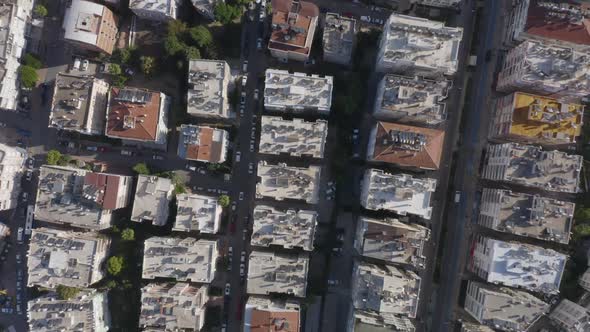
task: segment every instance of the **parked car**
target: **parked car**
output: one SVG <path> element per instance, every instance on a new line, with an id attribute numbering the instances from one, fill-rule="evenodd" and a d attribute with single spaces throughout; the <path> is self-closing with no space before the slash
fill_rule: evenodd
<path id="1" fill-rule="evenodd" d="M 34 167 L 34 163 L 35 159 L 33 158 L 29 158 L 27 161 L 27 166 L 29 169 L 33 169 Z"/>
<path id="2" fill-rule="evenodd" d="M 247 93 L 243 92 L 242 91 L 240 99 L 240 103 L 241 105 L 245 105 L 246 99 L 246 94 Z"/>
<path id="3" fill-rule="evenodd" d="M 255 143 L 251 142 L 250 147 L 250 152 L 254 152 L 254 144 Z"/>
<path id="4" fill-rule="evenodd" d="M 239 150 L 237 153 L 236 151 L 236 156 L 235 160 L 236 162 L 240 162 L 241 157 L 241 153 Z"/>
<path id="5" fill-rule="evenodd" d="M 23 192 L 22 195 L 22 199 L 21 197 L 22 202 L 25 202 L 25 204 L 28 200 L 28 194 L 27 192 Z"/>
<path id="6" fill-rule="evenodd" d="M 257 49 L 258 51 L 262 50 L 262 38 L 258 38 L 257 41 Z"/>
<path id="7" fill-rule="evenodd" d="M 248 229 L 244 229 L 243 232 L 243 241 L 245 241 L 247 236 L 248 231 L 246 230 Z"/>
<path id="8" fill-rule="evenodd" d="M 249 163 L 248 173 L 251 174 L 253 174 L 253 169 L 254 171 L 253 164 L 254 163 Z"/>
<path id="9" fill-rule="evenodd" d="M 185 167 L 188 170 L 192 171 L 196 171 L 196 166 L 193 166 L 187 163 Z"/>
<path id="10" fill-rule="evenodd" d="M 80 70 L 82 71 L 86 71 L 87 70 L 89 65 L 89 61 L 86 59 L 84 59 L 81 64 Z"/>
<path id="11" fill-rule="evenodd" d="M 99 149 L 95 146 L 89 146 L 85 148 L 87 149 L 85 150 L 92 151 L 96 151 Z"/>
<path id="12" fill-rule="evenodd" d="M 247 82 L 247 75 L 243 75 L 242 78 L 242 86 L 246 86 Z"/>
<path id="13" fill-rule="evenodd" d="M 247 72 L 248 65 L 248 61 L 246 59 L 243 63 L 243 68 L 242 68 L 244 72 Z"/>
<path id="14" fill-rule="evenodd" d="M 369 23 L 371 22 L 371 17 L 369 16 L 361 16 L 360 19 L 361 21 Z"/>
<path id="15" fill-rule="evenodd" d="M 258 100 L 259 96 L 259 89 L 255 89 L 254 92 L 254 99 L 257 100 Z"/>
<path id="16" fill-rule="evenodd" d="M 225 292 L 224 292 L 226 296 L 229 296 L 230 294 L 230 287 L 231 287 L 230 283 L 226 283 L 225 288 Z"/>
<path id="17" fill-rule="evenodd" d="M 27 170 L 26 175 L 26 179 L 27 181 L 31 181 L 32 179 L 32 172 L 31 170 Z"/>
<path id="18" fill-rule="evenodd" d="M 76 70 L 80 70 L 81 60 L 78 58 L 74 58 L 74 60 L 72 68 Z"/>
<path id="19" fill-rule="evenodd" d="M 22 255 L 18 254 L 16 256 L 16 263 L 19 264 L 21 263 L 21 256 Z"/>
<path id="20" fill-rule="evenodd" d="M 164 160 L 164 157 L 160 155 L 154 154 L 153 157 L 154 160 Z"/>
<path id="21" fill-rule="evenodd" d="M 247 252 L 243 251 L 242 250 L 241 255 L 240 261 L 243 263 L 245 262 L 245 259 L 246 253 Z"/>
<path id="22" fill-rule="evenodd" d="M 240 115 L 242 115 L 243 117 L 245 109 L 244 105 L 241 105 L 240 108 Z"/>
<path id="23" fill-rule="evenodd" d="M 121 155 L 132 156 L 134 155 L 134 152 L 133 151 L 125 150 L 121 150 Z"/>
<path id="24" fill-rule="evenodd" d="M 243 200 L 244 198 L 244 192 L 240 192 L 239 195 L 239 200 Z"/>
<path id="25" fill-rule="evenodd" d="M 340 280 L 329 279 L 328 281 L 328 285 L 332 286 L 336 286 L 340 284 Z"/>
<path id="26" fill-rule="evenodd" d="M 246 264 L 242 263 L 240 265 L 240 275 L 242 278 L 245 274 L 245 265 Z"/>
<path id="27" fill-rule="evenodd" d="M 17 242 L 19 243 L 23 243 L 23 231 L 24 231 L 22 227 L 19 227 L 17 231 Z"/>
<path id="28" fill-rule="evenodd" d="M 232 202 L 231 209 L 232 211 L 236 211 L 237 207 L 237 202 L 233 201 L 235 202 Z"/>

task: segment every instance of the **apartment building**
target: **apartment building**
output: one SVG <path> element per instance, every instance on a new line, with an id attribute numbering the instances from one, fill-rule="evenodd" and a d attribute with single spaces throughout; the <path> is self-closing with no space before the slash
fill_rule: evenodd
<path id="1" fill-rule="evenodd" d="M 553 250 L 522 243 L 501 241 L 481 236 L 477 236 L 471 245 L 471 255 L 467 263 L 468 270 L 476 274 L 487 282 L 549 294 L 558 294 L 567 256 Z"/>
<path id="2" fill-rule="evenodd" d="M 176 219 L 172 229 L 173 231 L 184 232 L 196 232 L 214 234 L 218 232 L 220 227 L 222 211 L 223 209 L 218 202 L 218 197 L 207 196 L 198 194 L 176 194 L 177 210 Z"/>
<path id="3" fill-rule="evenodd" d="M 276 165 L 267 164 L 266 161 L 259 161 L 257 171 L 258 182 L 256 186 L 256 198 L 270 198 L 281 201 L 287 199 L 291 200 L 304 201 L 309 204 L 315 204 L 319 201 L 320 189 L 319 187 L 320 183 L 321 166 L 297 167 L 289 166 L 283 162 Z"/>
<path id="4" fill-rule="evenodd" d="M 229 92 L 229 85 L 231 78 L 230 68 L 226 61 L 218 60 L 213 60 L 193 59 L 189 61 L 188 72 L 187 113 L 193 116 L 218 119 L 228 119 L 230 116 L 230 107 L 228 98 Z"/>
<path id="5" fill-rule="evenodd" d="M 488 145 L 482 173 L 484 179 L 511 183 L 542 190 L 569 193 L 577 193 L 580 173 L 583 159 L 578 155 L 572 155 L 559 151 L 544 151 L 540 147 L 513 143 Z"/>
<path id="6" fill-rule="evenodd" d="M 180 128 L 177 154 L 181 159 L 192 160 L 209 163 L 222 163 L 226 161 L 227 154 L 229 143 L 229 133 L 225 130 L 204 126 L 199 126 L 182 124 Z"/>
<path id="7" fill-rule="evenodd" d="M 38 297 L 28 302 L 27 307 L 27 314 L 29 331 L 41 332 L 64 331 L 78 331 L 109 332 L 111 325 L 111 321 L 108 303 L 108 297 L 106 292 L 101 292 L 91 289 L 84 289 L 79 291 L 75 297 L 67 300 L 60 299 L 57 293 L 53 292 Z"/>
<path id="8" fill-rule="evenodd" d="M 374 109 L 374 115 L 380 119 L 398 122 L 406 122 L 432 126 L 441 124 L 446 120 L 447 114 L 445 101 L 448 95 L 452 82 L 447 80 L 432 80 L 419 77 L 409 77 L 405 76 L 388 74 L 382 78 L 377 88 L 376 99 Z"/>
<path id="9" fill-rule="evenodd" d="M 487 284 L 472 281 L 468 281 L 464 308 L 468 313 L 480 323 L 495 329 L 503 331 L 519 332 L 526 331 L 538 320 L 545 314 L 549 312 L 550 305 L 526 292 L 504 287 L 498 287 Z"/>
<path id="10" fill-rule="evenodd" d="M 273 116 L 261 116 L 261 127 L 259 147 L 259 153 L 277 155 L 286 154 L 293 157 L 299 157 L 306 156 L 320 159 L 323 158 L 324 154 L 328 131 L 328 122 L 324 120 L 317 120 L 314 122 L 309 122 L 302 119 L 296 118 L 292 120 L 286 120 L 281 117 Z"/>
<path id="11" fill-rule="evenodd" d="M 18 203 L 18 199 L 21 191 L 21 180 L 23 172 L 23 168 L 27 155 L 26 150 L 17 147 L 13 147 L 0 143 L 0 211 L 13 209 L 17 207 Z"/>
<path id="12" fill-rule="evenodd" d="M 378 121 L 370 134 L 367 152 L 367 160 L 371 162 L 397 165 L 401 167 L 422 169 L 429 170 L 436 170 L 439 168 L 442 154 L 445 132 L 441 130 Z"/>
<path id="13" fill-rule="evenodd" d="M 27 47 L 27 42 L 28 29 L 30 29 L 33 4 L 34 0 L 15 0 L 11 1 L 3 1 L 0 5 L 0 28 L 3 32 L 0 36 L 0 77 L 0 110 L 5 110 L 16 111 L 17 108 L 20 85 L 18 69 L 20 65 L 19 61 L 23 55 Z"/>
<path id="14" fill-rule="evenodd" d="M 167 150 L 167 144 L 168 126 L 167 119 L 172 99 L 163 93 L 142 89 L 127 87 L 122 88 L 114 87 L 109 91 L 109 101 L 107 109 L 107 115 L 106 136 L 113 138 L 122 139 L 125 145 L 138 145 L 144 147 L 163 150 Z"/>
<path id="15" fill-rule="evenodd" d="M 589 292 L 590 292 L 590 268 L 588 268 L 581 277 L 580 277 L 578 282 L 581 287 L 585 290 Z"/>
<path id="16" fill-rule="evenodd" d="M 355 19 L 328 12 L 325 16 L 323 28 L 323 61 L 347 66 L 352 65 L 353 54 L 356 44 L 357 23 Z"/>
<path id="17" fill-rule="evenodd" d="M 430 204 L 431 195 L 435 191 L 437 182 L 435 179 L 423 178 L 415 178 L 408 174 L 399 174 L 393 175 L 377 169 L 366 169 L 364 176 L 361 191 L 361 204 L 365 209 L 374 210 L 386 210 L 394 212 L 400 215 L 412 214 L 425 219 L 430 219 L 432 211 Z"/>
<path id="18" fill-rule="evenodd" d="M 492 113 L 489 131 L 489 137 L 494 140 L 518 142 L 525 144 L 538 144 L 546 146 L 551 146 L 569 144 L 575 144 L 582 131 L 584 106 L 577 103 L 571 103 L 553 98 L 519 92 L 516 92 L 496 99 Z"/>
<path id="19" fill-rule="evenodd" d="M 558 327 L 560 331 L 569 332 L 585 332 L 590 330 L 590 315 L 587 310 L 587 309 L 573 302 L 566 299 L 563 299 L 552 311 L 549 316 L 553 324 Z"/>
<path id="20" fill-rule="evenodd" d="M 413 272 L 400 269 L 396 267 L 387 265 L 381 266 L 365 263 L 355 263 L 353 268 L 352 287 L 352 298 L 354 310 L 353 314 L 354 320 L 362 322 L 366 324 L 384 327 L 394 327 L 393 330 L 412 331 L 413 325 L 410 318 L 416 318 L 421 282 L 420 277 Z"/>
<path id="21" fill-rule="evenodd" d="M 64 31 L 64 40 L 76 47 L 85 50 L 102 53 L 112 54 L 116 44 L 118 31 L 117 24 L 117 19 L 108 7 L 92 2 L 84 0 L 71 0 L 67 4 L 62 27 Z"/>
<path id="22" fill-rule="evenodd" d="M 129 4 L 129 9 L 137 16 L 142 19 L 158 21 L 164 21 L 173 20 L 177 18 L 177 13 L 179 4 L 177 0 L 131 0 Z"/>
<path id="23" fill-rule="evenodd" d="M 510 46 L 514 46 L 526 40 L 545 41 L 574 48 L 580 51 L 586 51 L 590 50 L 590 32 L 583 28 L 588 22 L 590 15 L 588 8 L 583 2 L 568 0 L 553 1 L 533 0 L 517 0 L 512 2 L 512 5 L 507 16 L 505 34 L 503 39 L 505 44 Z"/>
<path id="24" fill-rule="evenodd" d="M 544 42 L 526 41 L 511 49 L 506 55 L 497 81 L 497 90 L 504 92 L 520 91 L 555 97 L 568 97 L 573 99 L 582 98 L 590 94 L 590 60 L 585 53 L 577 51 L 573 49 Z"/>
<path id="25" fill-rule="evenodd" d="M 310 111 L 325 115 L 329 114 L 332 101 L 333 83 L 333 76 L 322 76 L 295 72 L 290 74 L 287 70 L 267 69 L 265 73 L 264 106 L 267 110 L 286 112 L 296 112 Z"/>
<path id="26" fill-rule="evenodd" d="M 481 225 L 497 231 L 566 244 L 569 242 L 575 208 L 575 203 L 561 201 L 536 195 L 514 192 L 509 190 L 484 188 L 482 192 L 479 216 L 477 222 Z"/>
<path id="27" fill-rule="evenodd" d="M 309 257 L 305 254 L 288 254 L 268 252 L 253 250 L 250 254 L 248 262 L 247 285 L 247 293 L 257 295 L 284 294 L 302 298 L 306 296 L 307 276 L 309 265 Z"/>
<path id="28" fill-rule="evenodd" d="M 28 271 L 27 286 L 31 287 L 36 286 L 53 289 L 59 285 L 81 288 L 85 288 L 101 280 L 105 274 L 101 269 L 107 257 L 110 241 L 109 237 L 102 237 L 93 232 L 82 233 L 45 228 L 34 228 L 32 232 L 27 253 L 27 267 Z"/>
<path id="29" fill-rule="evenodd" d="M 209 240 L 198 240 L 191 238 L 152 237 L 145 240 L 144 245 L 143 267 L 142 274 L 142 279 L 171 278 L 180 281 L 196 283 L 209 283 L 213 280 L 215 273 L 215 266 L 218 255 L 218 242 Z"/>
<path id="30" fill-rule="evenodd" d="M 87 75 L 78 75 L 63 73 L 58 73 L 56 76 L 51 108 L 49 116 L 49 127 L 61 130 L 76 132 L 87 135 L 103 135 L 105 130 L 107 105 L 109 89 L 109 85 L 106 81 Z"/>
<path id="31" fill-rule="evenodd" d="M 113 216 L 113 211 L 128 206 L 131 194 L 132 177 L 105 173 L 96 173 L 81 169 L 68 167 L 44 165 L 40 168 L 38 188 L 35 206 L 35 219 L 49 223 L 72 226 L 81 229 L 98 231 L 111 227 Z"/>
<path id="32" fill-rule="evenodd" d="M 208 292 L 208 286 L 192 286 L 187 283 L 168 283 L 162 284 L 150 283 L 141 289 L 141 310 L 139 320 L 139 327 L 146 331 L 201 331 L 205 322 L 206 305 L 209 299 Z"/>
<path id="33" fill-rule="evenodd" d="M 293 209 L 281 210 L 265 205 L 258 205 L 254 207 L 253 216 L 253 229 L 251 237 L 251 245 L 262 247 L 279 246 L 287 249 L 300 248 L 306 251 L 313 251 L 314 236 L 318 215 L 317 211 L 305 210 L 297 210 Z"/>
<path id="34" fill-rule="evenodd" d="M 296 301 L 290 300 L 271 299 L 259 296 L 249 296 L 245 306 L 243 332 L 268 332 L 269 330 L 289 332 L 298 332 L 301 328 L 301 318 L 300 305 Z"/>
<path id="35" fill-rule="evenodd" d="M 169 211 L 169 207 L 174 187 L 173 183 L 170 179 L 146 175 L 138 175 L 137 184 L 132 212 L 131 216 L 131 220 L 137 222 L 150 222 L 154 225 L 159 226 L 164 226 L 168 221 Z"/>
<path id="36" fill-rule="evenodd" d="M 300 61 L 304 61 L 308 60 L 310 55 L 315 32 L 318 24 L 319 9 L 314 3 L 300 0 L 272 0 L 271 3 L 272 12 L 271 33 L 268 45 L 271 55 L 284 62 L 289 60 Z"/>
<path id="37" fill-rule="evenodd" d="M 457 71 L 459 47 L 462 39 L 463 32 L 462 28 L 446 27 L 443 22 L 432 21 L 427 19 L 393 13 L 385 23 L 377 56 L 376 71 L 387 73 L 409 74 L 430 77 L 438 77 L 442 75 L 452 75 Z"/>
<path id="38" fill-rule="evenodd" d="M 388 264 L 390 263 L 406 265 L 421 268 L 425 266 L 426 258 L 423 251 L 425 244 L 430 239 L 430 229 L 416 224 L 405 224 L 396 219 L 392 219 L 378 220 L 365 217 L 360 217 L 357 224 L 357 229 L 354 242 L 354 247 L 359 254 L 367 258 Z"/>

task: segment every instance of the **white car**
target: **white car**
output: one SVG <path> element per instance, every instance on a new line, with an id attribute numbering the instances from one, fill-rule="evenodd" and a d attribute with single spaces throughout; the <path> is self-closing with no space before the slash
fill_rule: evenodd
<path id="1" fill-rule="evenodd" d="M 80 69 L 81 71 L 85 71 L 87 70 L 89 65 L 89 61 L 86 59 L 82 61 Z"/>
<path id="2" fill-rule="evenodd" d="M 240 277 L 243 277 L 245 274 L 245 264 L 241 263 L 243 264 L 240 264 Z"/>
<path id="3" fill-rule="evenodd" d="M 76 70 L 79 70 L 80 68 L 81 60 L 79 58 L 75 58 L 74 61 L 73 66 L 72 68 Z"/>
<path id="4" fill-rule="evenodd" d="M 245 256 L 246 254 L 244 250 L 243 252 L 242 250 L 241 255 L 240 261 L 243 263 L 245 262 Z"/>
<path id="5" fill-rule="evenodd" d="M 371 22 L 371 17 L 369 16 L 362 16 L 360 17 L 361 21 L 369 23 Z"/>
<path id="6" fill-rule="evenodd" d="M 251 143 L 250 146 L 250 152 L 254 152 L 254 143 Z"/>
<path id="7" fill-rule="evenodd" d="M 17 231 L 17 239 L 18 243 L 22 243 L 23 241 L 23 231 L 24 231 L 22 227 L 19 227 Z"/>
<path id="8" fill-rule="evenodd" d="M 253 169 L 254 171 L 253 164 L 254 163 L 249 163 L 248 173 L 251 174 L 253 174 Z"/>
<path id="9" fill-rule="evenodd" d="M 231 210 L 234 211 L 236 211 L 237 205 L 238 204 L 234 201 L 231 206 Z"/>
<path id="10" fill-rule="evenodd" d="M 247 82 L 247 75 L 243 75 L 245 76 L 242 76 L 242 85 L 245 86 L 246 86 Z"/>
<path id="11" fill-rule="evenodd" d="M 121 150 L 121 155 L 132 156 L 133 154 L 134 153 L 128 150 Z"/>
<path id="12" fill-rule="evenodd" d="M 164 157 L 156 154 L 154 154 L 153 157 L 154 160 L 164 160 Z"/>
<path id="13" fill-rule="evenodd" d="M 244 198 L 244 192 L 240 192 L 239 195 L 239 200 L 243 200 Z"/>
<path id="14" fill-rule="evenodd" d="M 225 288 L 225 295 L 228 296 L 230 295 L 230 283 L 226 283 Z"/>
<path id="15" fill-rule="evenodd" d="M 190 164 L 186 164 L 186 167 L 184 167 L 188 170 L 192 171 L 196 171 L 196 166 L 191 166 Z"/>

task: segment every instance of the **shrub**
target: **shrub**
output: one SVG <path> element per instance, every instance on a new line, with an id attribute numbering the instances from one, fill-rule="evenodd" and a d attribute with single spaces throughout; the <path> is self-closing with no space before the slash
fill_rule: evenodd
<path id="1" fill-rule="evenodd" d="M 230 197 L 227 195 L 220 195 L 218 199 L 218 203 L 223 207 L 225 207 L 229 206 L 230 202 Z"/>
<path id="2" fill-rule="evenodd" d="M 47 154 L 46 161 L 47 164 L 52 165 L 57 165 L 60 160 L 61 160 L 62 156 L 62 155 L 59 151 L 55 150 L 49 150 Z"/>
<path id="3" fill-rule="evenodd" d="M 107 272 L 111 275 L 116 276 L 120 274 L 123 269 L 124 265 L 124 258 L 120 256 L 111 256 L 107 261 Z"/>
<path id="4" fill-rule="evenodd" d="M 148 167 L 145 163 L 138 163 L 133 167 L 133 171 L 141 175 L 149 175 L 150 173 L 150 171 Z"/>
<path id="5" fill-rule="evenodd" d="M 19 68 L 20 77 L 21 83 L 25 88 L 31 88 L 35 87 L 36 83 L 38 80 L 38 76 L 35 68 L 25 65 L 21 65 Z"/>
<path id="6" fill-rule="evenodd" d="M 34 14 L 38 16 L 39 17 L 45 17 L 48 15 L 48 11 L 46 7 L 40 4 L 37 4 L 34 8 Z"/>
<path id="7" fill-rule="evenodd" d="M 134 230 L 130 228 L 125 228 L 121 233 L 121 239 L 125 241 L 133 241 L 135 238 Z"/>

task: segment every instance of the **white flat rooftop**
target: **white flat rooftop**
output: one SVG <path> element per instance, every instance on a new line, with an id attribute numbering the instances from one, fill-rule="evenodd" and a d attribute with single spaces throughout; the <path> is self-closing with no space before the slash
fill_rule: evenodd
<path id="1" fill-rule="evenodd" d="M 213 60 L 190 60 L 188 78 L 189 88 L 187 94 L 187 112 L 192 115 L 216 116 L 227 118 L 229 110 L 227 93 L 229 80 L 228 79 L 230 70 L 229 66 L 225 61 Z"/>
<path id="2" fill-rule="evenodd" d="M 284 254 L 255 251 L 251 251 L 249 258 L 247 281 L 247 294 L 268 295 L 272 293 L 277 293 L 288 294 L 297 297 L 305 297 L 306 291 L 309 258 L 303 254 Z"/>
<path id="3" fill-rule="evenodd" d="M 276 155 L 283 153 L 295 156 L 309 155 L 315 158 L 323 158 L 328 128 L 328 123 L 324 120 L 318 120 L 314 122 L 309 122 L 296 118 L 292 120 L 285 120 L 280 117 L 272 116 L 262 116 L 261 121 L 261 129 L 259 149 L 259 153 Z"/>
<path id="4" fill-rule="evenodd" d="M 136 222 L 151 221 L 154 225 L 161 226 L 167 224 L 169 213 L 169 204 L 172 197 L 172 193 L 174 186 L 170 179 L 155 176 L 139 175 L 137 180 L 137 184 L 131 220 Z"/>
<path id="5" fill-rule="evenodd" d="M 401 215 L 411 214 L 419 216 L 426 219 L 430 219 L 432 211 L 430 204 L 431 195 L 435 191 L 437 180 L 428 178 L 415 178 L 407 174 L 400 174 L 392 175 L 376 169 L 366 169 L 362 186 L 361 201 L 361 205 L 365 208 L 371 210 L 389 210 Z"/>
<path id="6" fill-rule="evenodd" d="M 321 166 L 310 166 L 306 168 L 288 166 L 283 163 L 276 165 L 267 165 L 265 161 L 260 161 L 258 165 L 257 174 L 259 178 L 256 188 L 256 193 L 257 197 L 264 197 L 273 198 L 277 200 L 291 199 L 296 200 L 302 200 L 310 204 L 316 204 L 319 199 L 319 187 L 321 171 Z"/>
<path id="7" fill-rule="evenodd" d="M 203 233 L 215 233 L 219 230 L 222 208 L 218 203 L 218 198 L 216 197 L 194 194 L 177 194 L 177 213 L 175 223 L 172 229 L 174 231 L 185 231 L 183 232 L 197 231 Z"/>
<path id="8" fill-rule="evenodd" d="M 251 244 L 254 246 L 260 246 L 267 247 L 271 245 L 277 245 L 286 248 L 293 248 L 298 247 L 308 251 L 313 250 L 313 242 L 318 213 L 314 211 L 306 210 L 297 210 L 291 209 L 284 211 L 278 210 L 269 206 L 259 205 L 254 208 L 253 215 L 253 232 L 251 238 Z"/>
<path id="9" fill-rule="evenodd" d="M 144 247 L 143 268 L 142 279 L 153 279 L 157 277 L 168 278 L 172 278 L 181 281 L 189 281 L 197 283 L 209 283 L 213 280 L 215 272 L 215 264 L 218 256 L 217 241 L 199 240 L 191 238 L 152 237 L 145 240 Z"/>
<path id="10" fill-rule="evenodd" d="M 329 112 L 332 100 L 333 78 L 330 76 L 321 77 L 316 75 L 307 75 L 303 73 L 294 73 L 292 74 L 287 71 L 272 69 L 267 69 L 265 77 L 264 104 L 266 108 L 275 109 L 284 109 L 288 108 L 295 109 L 313 109 L 326 112 Z"/>

